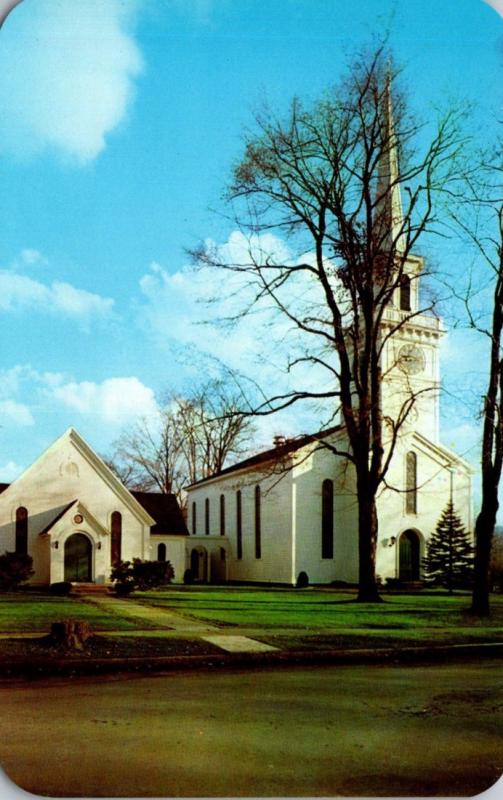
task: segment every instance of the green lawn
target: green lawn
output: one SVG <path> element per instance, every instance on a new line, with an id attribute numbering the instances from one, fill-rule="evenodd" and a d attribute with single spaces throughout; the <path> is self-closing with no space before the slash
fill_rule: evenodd
<path id="1" fill-rule="evenodd" d="M 492 617 L 488 620 L 478 620 L 465 613 L 471 598 L 466 594 L 425 593 L 384 595 L 382 604 L 359 604 L 354 602 L 355 593 L 310 588 L 306 590 L 203 587 L 180 587 L 167 590 L 139 593 L 134 597 L 144 603 L 174 610 L 183 614 L 223 625 L 269 629 L 271 634 L 282 628 L 303 630 L 307 633 L 322 631 L 354 637 L 370 637 L 383 641 L 390 638 L 411 641 L 462 641 L 503 640 L 503 596 L 494 595 L 492 599 Z"/>
<path id="2" fill-rule="evenodd" d="M 117 614 L 103 611 L 99 608 L 75 598 L 64 598 L 54 597 L 43 593 L 18 591 L 20 592 L 0 593 L 0 633 L 8 633 L 28 631 L 33 632 L 48 632 L 52 622 L 70 618 L 76 619 L 88 622 L 93 630 L 99 631 L 116 630 L 133 630 L 139 627 L 149 627 L 129 620 Z"/>

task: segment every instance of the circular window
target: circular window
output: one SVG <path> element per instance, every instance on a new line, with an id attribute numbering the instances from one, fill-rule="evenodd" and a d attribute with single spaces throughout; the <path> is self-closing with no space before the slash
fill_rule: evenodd
<path id="1" fill-rule="evenodd" d="M 80 514 L 76 514 L 73 519 L 74 523 L 77 524 L 81 524 L 83 521 L 83 516 Z"/>

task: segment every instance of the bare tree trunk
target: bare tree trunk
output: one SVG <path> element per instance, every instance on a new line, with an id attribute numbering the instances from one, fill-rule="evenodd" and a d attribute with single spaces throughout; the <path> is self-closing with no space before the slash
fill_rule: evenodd
<path id="1" fill-rule="evenodd" d="M 378 521 L 375 496 L 365 480 L 358 485 L 358 496 L 359 514 L 358 518 L 359 536 L 359 583 L 358 602 L 383 602 L 378 590 L 375 572 L 375 561 L 378 532 Z"/>
<path id="2" fill-rule="evenodd" d="M 489 576 L 492 539 L 499 505 L 497 488 L 493 486 L 484 488 L 481 509 L 477 517 L 475 530 L 476 536 L 476 542 L 474 566 L 474 584 L 471 611 L 479 616 L 489 616 L 490 610 L 489 600 L 490 586 Z"/>

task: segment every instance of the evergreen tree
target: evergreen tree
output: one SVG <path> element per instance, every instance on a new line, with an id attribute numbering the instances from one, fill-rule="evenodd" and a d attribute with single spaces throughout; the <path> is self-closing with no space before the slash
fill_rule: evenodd
<path id="1" fill-rule="evenodd" d="M 465 587 L 469 585 L 473 576 L 473 548 L 470 542 L 470 538 L 459 517 L 455 512 L 453 504 L 449 502 L 442 514 L 428 543 L 426 556 L 423 560 L 424 575 L 426 582 L 445 586 L 451 594 L 455 587 Z"/>

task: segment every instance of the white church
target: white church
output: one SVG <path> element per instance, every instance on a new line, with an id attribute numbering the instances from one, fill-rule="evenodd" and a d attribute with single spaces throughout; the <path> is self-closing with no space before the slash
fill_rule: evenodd
<path id="1" fill-rule="evenodd" d="M 322 444 L 328 441 L 341 450 L 347 449 L 345 428 L 340 426 L 309 436 L 287 440 L 279 438 L 273 447 L 188 487 L 188 528 L 174 496 L 128 490 L 75 430 L 70 429 L 54 443 L 12 485 L 0 484 L 0 551 L 26 552 L 33 557 L 33 584 L 49 584 L 65 580 L 77 583 L 108 584 L 112 567 L 117 560 L 146 559 L 170 560 L 175 572 L 175 582 L 181 583 L 189 570 L 193 580 L 204 582 L 246 582 L 296 584 L 302 572 L 311 584 L 358 583 L 358 514 L 353 467 Z M 396 445 L 387 477 L 387 486 L 377 498 L 379 529 L 376 570 L 381 579 L 396 578 L 407 584 L 421 581 L 421 564 L 427 542 L 450 499 L 468 531 L 472 531 L 471 468 L 464 460 L 439 442 L 440 341 L 444 332 L 439 318 L 420 312 L 419 295 L 423 259 L 410 255 L 404 268 L 405 276 L 382 320 L 382 330 L 384 344 L 382 358 L 382 414 L 394 417 L 411 390 L 419 397 Z M 390 195 L 392 225 L 400 226 L 402 209 L 395 152 L 390 152 L 388 164 L 381 173 L 393 187 Z"/>
<path id="2" fill-rule="evenodd" d="M 337 457 L 322 444 L 327 441 L 341 450 L 347 449 L 345 428 L 341 426 L 314 435 L 285 441 L 278 439 L 274 447 L 188 487 L 191 567 L 200 580 L 225 579 L 236 581 L 296 583 L 300 573 L 305 572 L 311 584 L 327 584 L 334 582 L 356 583 L 358 579 L 358 514 L 353 467 L 342 457 Z M 451 499 L 468 532 L 472 530 L 471 465 L 439 442 L 439 392 L 440 382 L 439 343 L 443 332 L 438 318 L 417 313 L 387 340 L 383 354 L 382 414 L 393 414 L 412 389 L 418 397 L 411 420 L 397 442 L 387 477 L 387 487 L 378 496 L 379 537 L 375 570 L 382 580 L 394 577 L 407 584 L 421 581 L 421 564 L 427 541 L 446 505 Z M 416 278 L 396 290 L 395 305 L 389 309 L 383 327 L 394 325 L 401 314 L 409 318 L 417 310 L 421 259 L 412 257 L 408 266 Z"/>

